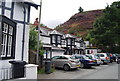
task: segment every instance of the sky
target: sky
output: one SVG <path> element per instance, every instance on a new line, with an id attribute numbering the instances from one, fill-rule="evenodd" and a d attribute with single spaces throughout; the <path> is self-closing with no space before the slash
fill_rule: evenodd
<path id="1" fill-rule="evenodd" d="M 110 5 L 115 1 L 120 1 L 118 0 L 42 0 L 42 4 L 41 19 L 41 23 L 49 27 L 50 28 L 54 28 L 60 24 L 62 24 L 68 20 L 69 20 L 70 17 L 77 13 L 78 13 L 79 6 L 80 7 L 81 7 L 85 10 L 83 11 L 87 11 L 99 9 L 106 9 L 104 8 L 108 5 L 106 4 Z M 33 23 L 35 20 L 35 18 L 39 17 L 39 8 L 37 11 L 35 8 L 31 8 L 31 21 L 29 22 Z M 33 0 L 36 4 L 40 4 L 40 0 Z"/>

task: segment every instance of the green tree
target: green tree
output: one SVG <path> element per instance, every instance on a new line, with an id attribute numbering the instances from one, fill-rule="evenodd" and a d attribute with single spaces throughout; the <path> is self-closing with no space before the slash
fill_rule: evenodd
<path id="1" fill-rule="evenodd" d="M 36 29 L 33 27 L 31 27 L 30 30 L 29 43 L 29 50 L 35 51 L 35 52 L 37 55 L 36 50 L 37 52 L 37 48 L 38 36 L 38 32 L 34 30 Z M 39 66 L 41 69 L 43 66 L 43 53 L 44 55 L 43 45 L 40 39 L 39 43 L 40 41 L 40 45 L 39 50 L 40 48 L 39 55 L 39 63 L 40 61 Z"/>
<path id="2" fill-rule="evenodd" d="M 34 30 L 36 29 L 31 27 L 30 30 L 29 43 L 29 49 L 36 50 L 37 48 L 37 31 Z"/>
<path id="3" fill-rule="evenodd" d="M 87 37 L 88 41 L 89 40 L 94 44 L 103 49 L 104 53 L 105 52 L 120 53 L 120 32 L 119 34 L 120 28 L 120 1 L 116 2 L 113 2 L 112 5 L 106 7 L 104 11 L 102 12 L 104 12 L 103 16 L 96 20 L 96 22 L 94 24 L 94 29 L 91 31 L 90 32 Z"/>

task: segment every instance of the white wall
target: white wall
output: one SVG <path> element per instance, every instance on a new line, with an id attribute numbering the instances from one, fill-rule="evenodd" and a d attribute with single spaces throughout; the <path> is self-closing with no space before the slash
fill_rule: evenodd
<path id="1" fill-rule="evenodd" d="M 21 3 L 15 3 L 14 10 L 14 14 L 13 19 L 20 20 L 20 21 L 24 21 L 24 14 L 23 16 L 24 12 L 23 14 L 23 8 Z"/>
<path id="2" fill-rule="evenodd" d="M 52 51 L 52 57 L 55 56 L 60 55 L 64 55 L 64 51 Z M 48 58 L 50 58 L 50 52 L 48 52 Z M 44 58 L 46 58 L 46 54 L 44 52 Z"/>
<path id="3" fill-rule="evenodd" d="M 86 55 L 88 50 L 89 50 L 90 54 L 91 53 L 94 52 L 92 53 L 97 53 L 97 49 L 90 49 L 86 49 L 85 51 Z"/>
<path id="4" fill-rule="evenodd" d="M 42 43 L 49 44 L 50 44 L 50 37 L 47 37 L 41 36 Z"/>
<path id="5" fill-rule="evenodd" d="M 23 24 L 19 24 L 18 22 L 17 26 L 17 30 L 16 39 L 16 45 L 15 58 L 17 60 L 21 60 L 22 58 L 21 59 L 22 51 L 22 46 L 23 32 Z M 28 63 L 28 53 L 29 41 L 28 43 L 29 39 L 29 27 L 27 24 L 25 28 L 26 28 L 25 31 L 26 29 L 25 33 L 25 37 L 24 48 L 24 61 L 27 61 Z"/>
<path id="6" fill-rule="evenodd" d="M 75 41 L 75 45 L 78 47 L 80 47 L 80 43 L 76 42 Z"/>
<path id="7" fill-rule="evenodd" d="M 53 51 L 53 56 L 62 55 L 64 55 L 64 51 Z"/>
<path id="8" fill-rule="evenodd" d="M 84 41 L 86 44 L 86 46 L 89 46 L 90 42 L 89 44 L 89 41 Z"/>

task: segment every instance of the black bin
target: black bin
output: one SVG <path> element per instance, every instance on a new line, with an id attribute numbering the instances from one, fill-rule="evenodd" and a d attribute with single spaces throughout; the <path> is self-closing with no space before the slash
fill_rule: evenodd
<path id="1" fill-rule="evenodd" d="M 24 65 L 27 63 L 24 61 L 10 61 L 8 62 L 12 64 L 12 77 L 15 78 L 20 78 L 24 77 Z"/>
<path id="2" fill-rule="evenodd" d="M 45 73 L 50 74 L 51 72 L 51 61 L 45 61 Z"/>

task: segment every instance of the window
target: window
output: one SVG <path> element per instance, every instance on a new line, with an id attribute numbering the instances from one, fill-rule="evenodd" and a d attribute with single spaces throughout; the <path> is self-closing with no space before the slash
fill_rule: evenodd
<path id="1" fill-rule="evenodd" d="M 55 56 L 51 59 L 60 59 L 60 56 Z"/>
<path id="2" fill-rule="evenodd" d="M 1 57 L 5 57 L 6 55 L 7 42 L 7 37 L 8 29 L 8 25 L 4 23 L 3 25 L 2 38 L 3 39 L 2 42 L 2 50 Z"/>
<path id="3" fill-rule="evenodd" d="M 72 39 L 72 45 L 74 45 L 74 39 Z"/>
<path id="4" fill-rule="evenodd" d="M 79 45 L 82 47 L 83 47 L 83 42 Z"/>
<path id="5" fill-rule="evenodd" d="M 58 36 L 58 43 L 61 43 L 61 36 Z"/>
<path id="6" fill-rule="evenodd" d="M 11 8 L 11 4 L 13 4 L 11 2 L 13 1 L 11 0 L 7 0 L 6 4 L 5 2 L 5 7 Z"/>
<path id="7" fill-rule="evenodd" d="M 62 45 L 65 45 L 66 41 L 64 40 L 62 40 Z"/>
<path id="8" fill-rule="evenodd" d="M 72 44 L 71 43 L 71 40 L 70 39 L 66 39 L 68 40 L 68 45 Z"/>
<path id="9" fill-rule="evenodd" d="M 52 37 L 52 43 L 56 43 L 56 38 L 54 34 Z"/>
<path id="10" fill-rule="evenodd" d="M 2 1 L 0 0 L 0 7 L 2 5 Z"/>
<path id="11" fill-rule="evenodd" d="M 2 22 L 1 23 L 3 24 L 0 24 L 0 29 L 2 29 L 0 32 L 1 35 L 0 36 L 2 36 L 0 40 L 0 57 L 3 59 L 9 59 L 14 58 L 15 54 L 15 48 L 16 34 L 16 23 L 12 21 L 8 18 L 4 16 L 2 18 Z"/>
<path id="12" fill-rule="evenodd" d="M 2 13 L 2 9 L 0 7 L 0 16 Z"/>
<path id="13" fill-rule="evenodd" d="M 60 59 L 69 59 L 67 57 L 61 56 Z"/>
<path id="14" fill-rule="evenodd" d="M 7 57 L 5 56 L 10 57 L 11 57 L 12 43 L 13 27 L 8 25 L 9 24 L 3 23 L 3 27 L 2 36 L 3 37 L 2 40 L 2 45 L 1 43 L 2 47 L 1 57 Z"/>
<path id="15" fill-rule="evenodd" d="M 8 17 L 9 18 L 10 18 L 11 12 L 12 11 L 6 10 L 5 9 L 5 14 L 4 15 Z"/>

